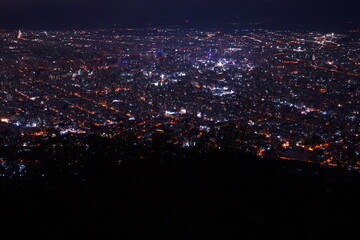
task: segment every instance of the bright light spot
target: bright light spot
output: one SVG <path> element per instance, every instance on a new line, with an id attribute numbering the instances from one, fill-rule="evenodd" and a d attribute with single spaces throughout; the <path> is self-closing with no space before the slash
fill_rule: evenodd
<path id="1" fill-rule="evenodd" d="M 2 118 L 1 117 L 0 122 L 6 123 L 10 123 L 10 119 L 6 118 Z"/>

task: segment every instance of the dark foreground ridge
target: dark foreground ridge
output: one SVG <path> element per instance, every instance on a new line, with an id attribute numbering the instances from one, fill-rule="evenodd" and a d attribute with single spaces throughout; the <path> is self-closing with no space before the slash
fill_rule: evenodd
<path id="1" fill-rule="evenodd" d="M 40 176 L 25 179 L 20 177 L 2 178 L 0 202 L 2 208 L 1 221 L 2 233 L 9 232 L 13 238 L 19 236 L 29 238 L 35 236 L 57 239 L 81 238 L 86 239 L 269 239 L 324 239 L 335 236 L 344 238 L 357 230 L 359 207 L 359 174 L 339 169 L 321 168 L 317 165 L 292 161 L 278 161 L 258 159 L 239 151 L 228 149 L 201 151 L 171 147 L 160 143 L 148 148 L 116 143 L 102 139 L 94 139 L 85 148 L 65 145 L 53 149 L 49 147 L 40 147 L 29 154 L 21 154 L 24 159 L 37 158 L 42 163 Z"/>

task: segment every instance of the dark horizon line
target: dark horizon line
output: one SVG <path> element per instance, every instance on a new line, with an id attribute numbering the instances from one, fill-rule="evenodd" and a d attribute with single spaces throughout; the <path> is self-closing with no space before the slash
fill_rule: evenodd
<path id="1" fill-rule="evenodd" d="M 316 24 L 298 23 L 279 23 L 275 21 L 267 20 L 239 21 L 232 21 L 224 22 L 214 21 L 206 23 L 184 19 L 185 20 L 163 22 L 155 21 L 151 21 L 140 23 L 121 23 L 117 22 L 109 23 L 90 24 L 78 23 L 45 23 L 41 21 L 40 23 L 24 23 L 4 24 L 0 24 L 0 30 L 6 30 L 10 31 L 17 30 L 30 30 L 39 31 L 43 30 L 48 31 L 58 31 L 81 30 L 115 29 L 118 28 L 139 28 L 158 27 L 171 28 L 175 27 L 184 28 L 215 29 L 233 30 L 250 29 L 286 30 L 313 31 L 331 31 L 342 32 L 354 29 L 360 28 L 360 24 L 356 22 L 343 22 L 334 24 L 314 23 Z"/>

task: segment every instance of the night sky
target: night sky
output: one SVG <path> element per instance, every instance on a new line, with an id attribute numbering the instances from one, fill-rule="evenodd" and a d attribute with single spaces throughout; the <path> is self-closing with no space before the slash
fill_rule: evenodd
<path id="1" fill-rule="evenodd" d="M 31 0 L 1 0 L 0 27 L 19 27 L 23 26 L 34 27 L 69 27 L 84 26 L 88 27 L 107 26 L 114 24 L 132 25 L 161 24 L 178 24 L 190 19 L 191 23 L 210 26 L 221 23 L 230 22 L 245 22 L 264 21 L 279 25 L 290 24 L 300 24 L 310 26 L 325 25 L 338 27 L 350 21 L 360 23 L 356 0 L 235 0 L 133 0 L 129 1 L 103 0 Z"/>

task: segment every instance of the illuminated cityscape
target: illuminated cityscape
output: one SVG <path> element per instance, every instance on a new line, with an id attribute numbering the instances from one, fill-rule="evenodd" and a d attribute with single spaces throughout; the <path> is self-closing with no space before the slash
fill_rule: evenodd
<path id="1" fill-rule="evenodd" d="M 360 17 L 356 0 L 222 0 L 136 0 L 132 1 L 118 0 L 1 0 L 0 8 L 0 238 L 11 239 L 186 240 L 260 240 L 269 239 L 292 240 L 351 239 L 358 235 L 360 200 Z"/>
<path id="2" fill-rule="evenodd" d="M 224 146 L 243 150 L 263 158 L 276 158 L 314 162 L 324 166 L 339 166 L 355 169 L 359 169 L 360 142 L 359 81 L 360 73 L 358 29 L 343 34 L 312 32 L 295 32 L 242 29 L 230 31 L 203 31 L 192 28 L 153 28 L 76 31 L 10 31 L 1 33 L 1 80 L 0 89 L 1 111 L 1 145 L 5 147 L 14 146 L 21 149 L 36 147 L 40 141 L 66 135 L 99 135 L 106 138 L 128 138 L 132 136 L 136 144 L 151 146 L 154 136 L 161 134 L 169 136 L 166 142 L 182 148 L 219 149 Z"/>

